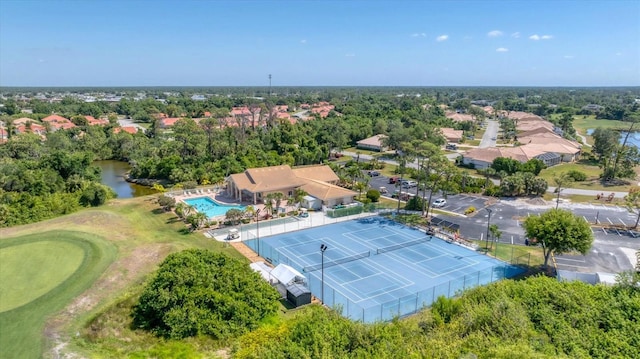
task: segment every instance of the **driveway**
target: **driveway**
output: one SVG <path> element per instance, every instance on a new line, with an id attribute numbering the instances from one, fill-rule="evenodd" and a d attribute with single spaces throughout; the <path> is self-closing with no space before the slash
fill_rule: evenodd
<path id="1" fill-rule="evenodd" d="M 495 147 L 496 145 L 496 140 L 498 132 L 499 126 L 498 121 L 492 120 L 487 120 L 487 127 L 484 133 L 481 141 L 478 148 L 482 148 Z"/>

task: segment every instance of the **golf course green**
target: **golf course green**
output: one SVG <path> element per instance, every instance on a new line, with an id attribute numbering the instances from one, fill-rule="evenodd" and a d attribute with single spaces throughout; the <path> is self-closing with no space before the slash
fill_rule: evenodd
<path id="1" fill-rule="evenodd" d="M 41 356 L 42 344 L 42 331 L 46 318 L 60 310 L 95 281 L 115 258 L 116 250 L 112 244 L 95 235 L 81 232 L 57 230 L 15 237 L 0 241 L 0 349 L 0 358 L 36 358 Z"/>

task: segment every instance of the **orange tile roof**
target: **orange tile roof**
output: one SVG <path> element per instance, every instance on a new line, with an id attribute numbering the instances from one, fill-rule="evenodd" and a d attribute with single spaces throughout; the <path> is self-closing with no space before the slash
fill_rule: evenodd
<path id="1" fill-rule="evenodd" d="M 114 133 L 119 133 L 123 131 L 131 134 L 135 134 L 138 132 L 138 128 L 134 126 L 125 126 L 123 127 L 117 127 L 113 129 Z"/>
<path id="2" fill-rule="evenodd" d="M 70 122 L 70 120 L 61 116 L 53 114 L 42 119 L 43 122 L 60 122 L 58 123 Z"/>
<path id="3" fill-rule="evenodd" d="M 160 118 L 161 126 L 166 127 L 170 127 L 174 125 L 180 118 L 162 118 L 161 120 Z"/>

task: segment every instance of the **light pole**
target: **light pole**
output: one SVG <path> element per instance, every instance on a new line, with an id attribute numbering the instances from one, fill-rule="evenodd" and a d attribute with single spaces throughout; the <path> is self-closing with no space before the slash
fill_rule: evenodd
<path id="1" fill-rule="evenodd" d="M 325 244 L 321 244 L 320 248 L 321 252 L 321 299 L 323 306 L 324 304 L 324 253 L 327 249 L 328 248 Z"/>
<path id="2" fill-rule="evenodd" d="M 259 217 L 261 210 L 262 209 L 257 209 L 256 212 L 256 224 L 257 242 L 257 246 L 258 256 L 260 256 L 260 248 L 259 225 Z"/>
<path id="3" fill-rule="evenodd" d="M 490 230 L 490 222 L 492 210 L 488 208 L 485 208 L 485 209 L 488 213 L 487 229 L 486 236 L 486 245 L 485 250 L 488 251 L 488 242 Z"/>

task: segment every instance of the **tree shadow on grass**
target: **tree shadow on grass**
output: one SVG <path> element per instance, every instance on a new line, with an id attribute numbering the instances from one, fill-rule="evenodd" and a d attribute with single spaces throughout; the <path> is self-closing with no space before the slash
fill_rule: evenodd
<path id="1" fill-rule="evenodd" d="M 164 223 L 168 224 L 171 224 L 179 222 L 182 222 L 182 219 L 180 217 L 174 216 L 176 217 L 173 217 L 169 219 Z"/>
<path id="2" fill-rule="evenodd" d="M 190 228 L 186 227 L 179 229 L 178 232 L 179 233 L 183 235 L 188 235 L 193 233 Z"/>
<path id="3" fill-rule="evenodd" d="M 163 214 L 167 212 L 167 211 L 163 210 L 165 209 L 160 208 L 156 208 L 152 210 L 151 209 L 151 213 L 155 214 L 156 215 Z"/>

